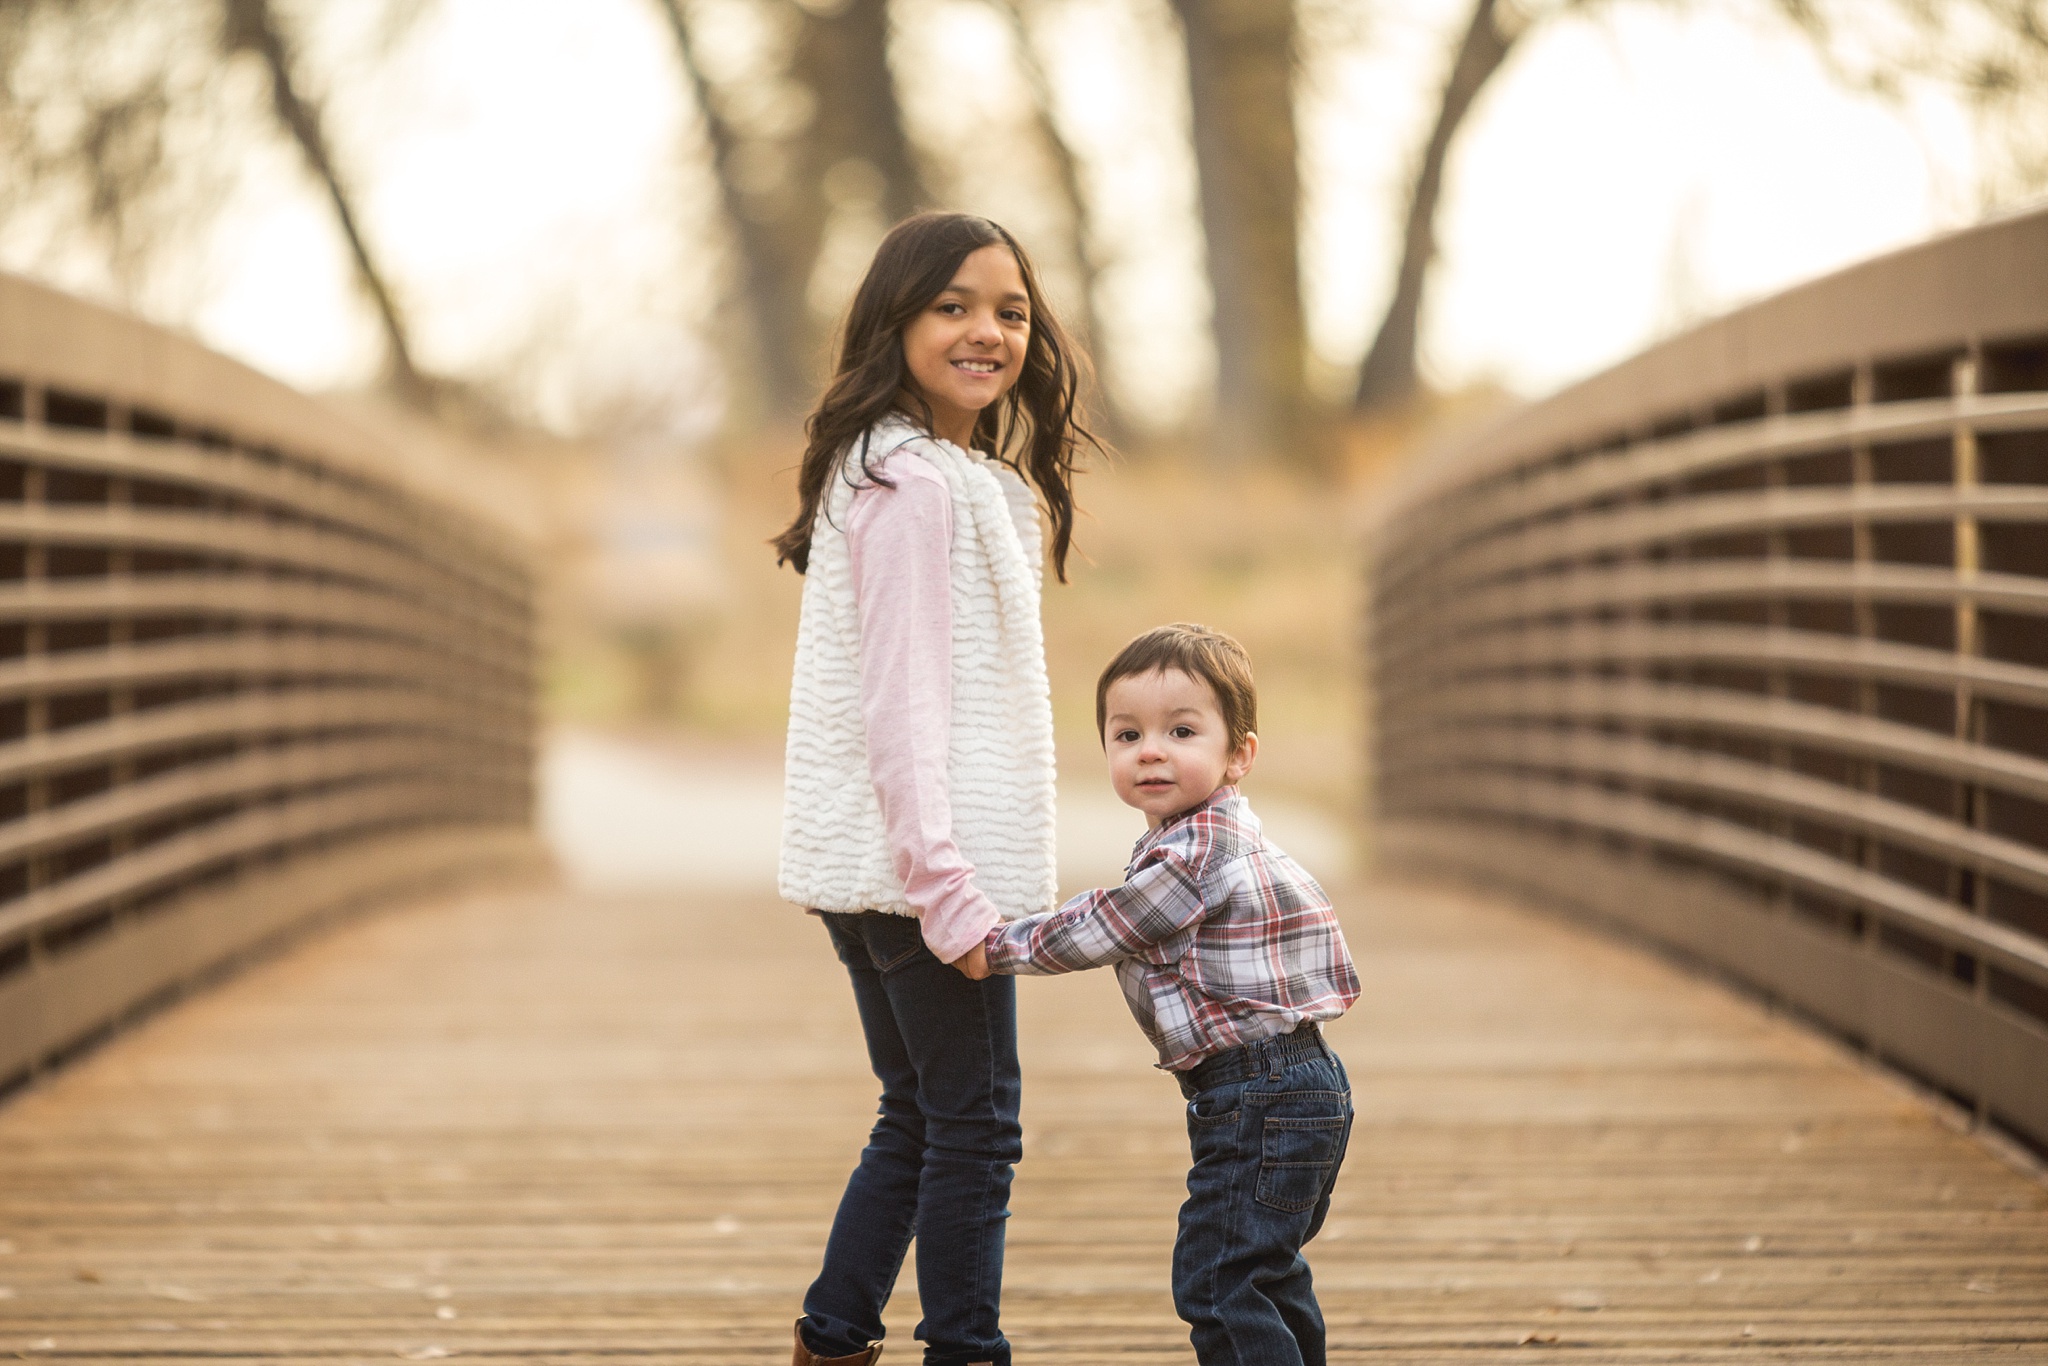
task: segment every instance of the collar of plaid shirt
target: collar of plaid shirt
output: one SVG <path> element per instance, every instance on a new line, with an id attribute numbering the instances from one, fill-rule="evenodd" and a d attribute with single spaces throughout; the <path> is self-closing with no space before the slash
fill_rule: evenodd
<path id="1" fill-rule="evenodd" d="M 1181 825 L 1202 815 L 1214 812 L 1222 804 L 1239 796 L 1235 785 L 1225 785 L 1215 790 L 1202 802 L 1163 820 L 1157 828 L 1150 829 L 1136 841 L 1126 867 L 1126 877 L 1147 853 L 1172 834 Z"/>

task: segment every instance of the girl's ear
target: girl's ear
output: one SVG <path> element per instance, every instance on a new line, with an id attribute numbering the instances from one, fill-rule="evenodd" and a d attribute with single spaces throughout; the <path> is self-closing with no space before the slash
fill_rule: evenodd
<path id="1" fill-rule="evenodd" d="M 1237 785 L 1248 773 L 1254 764 L 1258 748 L 1258 736 L 1254 733 L 1248 733 L 1232 751 L 1224 776 L 1226 785 Z"/>

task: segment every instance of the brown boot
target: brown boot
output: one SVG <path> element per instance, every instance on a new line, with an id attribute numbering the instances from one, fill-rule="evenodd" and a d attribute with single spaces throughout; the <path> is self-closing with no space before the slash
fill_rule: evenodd
<path id="1" fill-rule="evenodd" d="M 883 1351 L 883 1343 L 872 1341 L 864 1351 L 841 1357 L 827 1358 L 816 1355 L 807 1348 L 801 1336 L 801 1318 L 796 1325 L 793 1366 L 874 1366 Z"/>

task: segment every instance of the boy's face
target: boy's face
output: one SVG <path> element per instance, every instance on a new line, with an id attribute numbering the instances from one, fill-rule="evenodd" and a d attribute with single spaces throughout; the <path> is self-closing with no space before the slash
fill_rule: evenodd
<path id="1" fill-rule="evenodd" d="M 1121 801 L 1146 813 L 1149 828 L 1157 829 L 1164 820 L 1200 804 L 1220 787 L 1237 783 L 1251 767 L 1257 751 L 1257 736 L 1248 736 L 1234 747 L 1214 693 L 1206 683 L 1179 670 L 1168 669 L 1117 679 L 1107 689 L 1104 743 L 1114 788 Z"/>

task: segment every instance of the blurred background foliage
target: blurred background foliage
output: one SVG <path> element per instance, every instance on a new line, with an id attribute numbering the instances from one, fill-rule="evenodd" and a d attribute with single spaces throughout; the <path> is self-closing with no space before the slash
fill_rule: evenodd
<path id="1" fill-rule="evenodd" d="M 550 586 L 551 699 L 568 720 L 683 726 L 766 747 L 779 732 L 798 584 L 762 545 L 788 512 L 798 422 L 821 381 L 839 311 L 886 225 L 919 207 L 964 207 L 1000 218 L 1033 249 L 1063 313 L 1099 359 L 1092 409 L 1120 453 L 1087 478 L 1076 583 L 1048 595 L 1047 624 L 1064 742 L 1086 754 L 1093 671 L 1131 633 L 1165 619 L 1205 619 L 1247 639 L 1268 695 L 1266 780 L 1339 802 L 1351 788 L 1352 518 L 1361 497 L 1444 430 L 1515 400 L 1500 376 L 1432 364 L 1446 225 L 1505 163 L 1459 154 L 1513 72 L 1583 60 L 1588 34 L 1628 60 L 1652 32 L 1720 35 L 1689 57 L 1718 95 L 1695 119 L 1734 126 L 1795 48 L 1847 99 L 1891 111 L 1929 145 L 1947 224 L 2022 202 L 2048 187 L 2048 0 L 609 0 L 563 7 L 468 0 L 0 0 L 0 264 L 194 331 L 291 379 L 443 424 L 525 487 Z M 1512 245 L 1542 217 L 1568 217 L 1572 167 L 1650 182 L 1657 157 L 1553 142 L 1557 195 L 1523 193 L 1528 219 L 1459 241 Z M 1680 327 L 1733 299 L 1699 285 L 1697 204 L 1674 228 L 1650 332 Z M 1778 63 L 1712 65 L 1749 44 Z M 1537 370 L 1559 378 L 1587 365 L 1562 354 Z M 1378 172 L 1343 184 L 1330 167 L 1368 163 Z"/>

